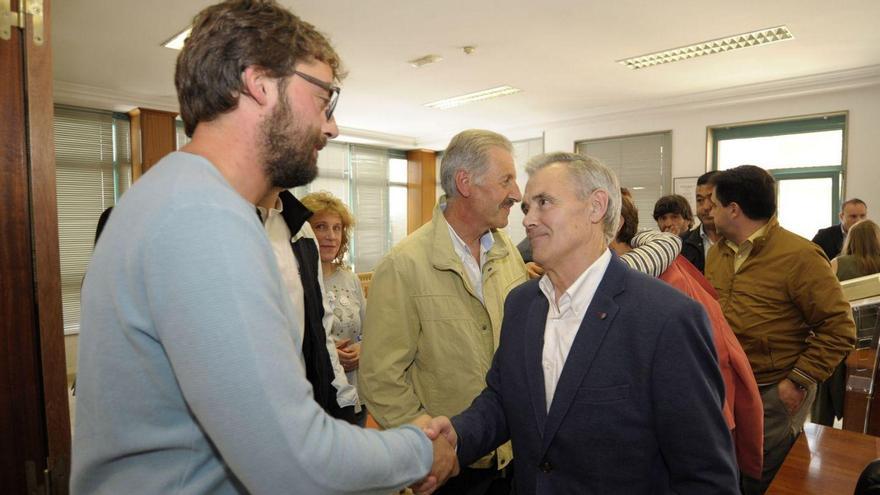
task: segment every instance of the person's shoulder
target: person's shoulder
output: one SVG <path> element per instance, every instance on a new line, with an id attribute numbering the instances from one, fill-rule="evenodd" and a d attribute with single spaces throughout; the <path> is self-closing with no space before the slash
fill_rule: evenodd
<path id="1" fill-rule="evenodd" d="M 684 243 L 699 244 L 702 242 L 702 239 L 700 231 L 700 227 L 699 226 L 684 233 L 680 237 Z"/>
<path id="2" fill-rule="evenodd" d="M 780 226 L 776 226 L 768 236 L 770 240 L 771 249 L 775 250 L 777 254 L 783 255 L 786 254 L 803 256 L 807 253 L 817 254 L 824 259 L 825 257 L 822 248 L 816 243 L 801 236 Z"/>
<path id="3" fill-rule="evenodd" d="M 511 290 L 506 298 L 521 301 L 537 296 L 535 295 L 543 296 L 539 285 L 541 278 L 536 279 L 531 279 L 524 282 Z"/>
<path id="4" fill-rule="evenodd" d="M 833 225 L 828 227 L 819 229 L 814 237 L 814 240 L 821 239 L 829 238 L 840 233 L 841 235 L 840 225 Z"/>
<path id="5" fill-rule="evenodd" d="M 624 297 L 620 300 L 622 304 L 630 304 L 640 308 L 661 314 L 671 311 L 683 304 L 687 304 L 693 301 L 680 291 L 663 281 L 628 267 L 624 266 L 625 270 L 619 276 L 623 285 L 623 293 Z"/>

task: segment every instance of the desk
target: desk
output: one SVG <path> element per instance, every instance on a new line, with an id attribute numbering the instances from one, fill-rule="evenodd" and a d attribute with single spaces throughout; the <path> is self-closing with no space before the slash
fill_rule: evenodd
<path id="1" fill-rule="evenodd" d="M 837 494 L 848 495 L 852 494 L 861 471 L 870 461 L 880 458 L 880 438 L 863 434 L 835 429 L 807 422 L 803 433 L 799 436 L 767 492 L 768 495 L 815 495 Z"/>

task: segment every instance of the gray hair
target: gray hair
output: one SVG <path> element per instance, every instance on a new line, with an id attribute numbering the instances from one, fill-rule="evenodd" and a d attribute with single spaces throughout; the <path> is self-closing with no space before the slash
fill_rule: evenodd
<path id="1" fill-rule="evenodd" d="M 500 134 L 488 130 L 472 129 L 463 131 L 454 136 L 450 142 L 442 157 L 440 175 L 442 188 L 448 199 L 454 197 L 458 194 L 455 183 L 455 175 L 458 170 L 465 170 L 477 180 L 481 177 L 488 167 L 489 151 L 496 146 L 512 153 L 513 149 L 511 142 L 505 137 Z"/>
<path id="2" fill-rule="evenodd" d="M 571 177 L 577 193 L 580 199 L 585 200 L 595 191 L 604 190 L 608 196 L 608 202 L 607 209 L 603 218 L 603 231 L 606 243 L 610 243 L 615 237 L 618 229 L 621 207 L 621 198 L 619 182 L 614 172 L 595 158 L 573 153 L 556 152 L 539 155 L 530 160 L 525 169 L 527 174 L 530 178 L 541 169 L 557 163 L 565 165 Z"/>

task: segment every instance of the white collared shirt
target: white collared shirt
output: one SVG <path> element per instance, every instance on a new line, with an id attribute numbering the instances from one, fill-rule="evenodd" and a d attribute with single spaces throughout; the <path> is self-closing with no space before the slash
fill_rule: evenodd
<path id="1" fill-rule="evenodd" d="M 280 270 L 281 275 L 288 292 L 296 313 L 298 328 L 304 328 L 304 292 L 300 276 L 299 267 L 291 247 L 292 237 L 289 229 L 281 214 L 283 207 L 279 198 L 275 206 L 267 211 L 264 207 L 257 206 L 259 210 Z"/>
<path id="2" fill-rule="evenodd" d="M 477 296 L 481 302 L 484 302 L 482 288 L 483 284 L 482 277 L 482 269 L 486 262 L 486 254 L 494 244 L 495 240 L 491 231 L 486 232 L 480 239 L 480 261 L 475 260 L 470 250 L 466 244 L 447 221 L 447 226 L 449 230 L 455 252 L 461 260 L 468 278 Z"/>
<path id="3" fill-rule="evenodd" d="M 582 321 L 600 283 L 604 276 L 611 259 L 610 250 L 606 249 L 604 253 L 585 270 L 556 302 L 554 286 L 546 274 L 539 280 L 539 287 L 548 300 L 549 305 L 544 334 L 544 345 L 542 353 L 542 363 L 545 388 L 546 408 L 549 412 L 558 382 L 573 342 L 581 325 Z"/>
<path id="4" fill-rule="evenodd" d="M 704 259 L 708 256 L 709 251 L 715 243 L 708 235 L 705 231 L 701 223 L 700 227 L 700 235 L 703 241 Z"/>

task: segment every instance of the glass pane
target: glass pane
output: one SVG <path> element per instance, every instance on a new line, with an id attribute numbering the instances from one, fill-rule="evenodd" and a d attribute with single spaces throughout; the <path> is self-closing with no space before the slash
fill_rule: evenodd
<path id="1" fill-rule="evenodd" d="M 751 138 L 723 140 L 718 142 L 718 166 L 721 171 L 745 164 L 756 165 L 766 169 L 830 166 L 840 166 L 842 158 L 843 130 L 827 131 Z"/>
<path id="2" fill-rule="evenodd" d="M 404 186 L 389 186 L 389 216 L 391 236 L 391 246 L 393 246 L 407 236 L 407 188 Z"/>
<path id="3" fill-rule="evenodd" d="M 407 182 L 407 159 L 391 158 L 389 161 L 389 165 L 388 178 L 389 182 L 395 183 L 406 184 Z"/>
<path id="4" fill-rule="evenodd" d="M 784 179 L 778 181 L 778 220 L 783 227 L 808 239 L 812 239 L 818 230 L 828 226 L 832 215 L 832 194 L 833 182 L 831 178 L 825 177 L 821 178 L 797 179 Z"/>

